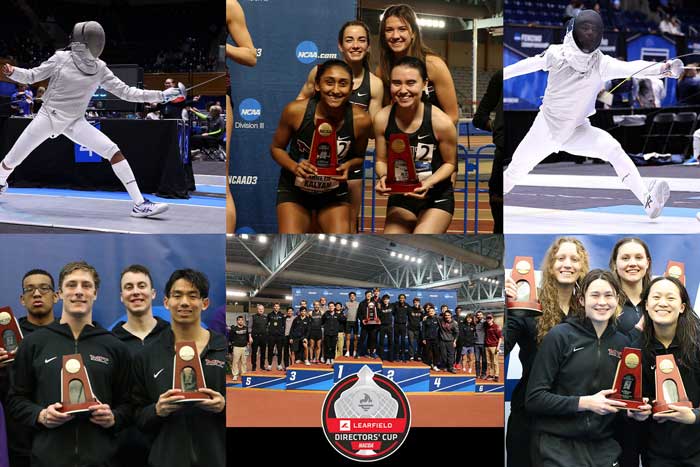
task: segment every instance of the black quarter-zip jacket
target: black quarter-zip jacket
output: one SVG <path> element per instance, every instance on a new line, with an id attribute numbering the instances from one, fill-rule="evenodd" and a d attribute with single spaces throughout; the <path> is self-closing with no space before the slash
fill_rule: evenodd
<path id="1" fill-rule="evenodd" d="M 157 322 L 156 325 L 146 337 L 143 341 L 138 337 L 124 329 L 125 321 L 121 321 L 114 326 L 112 333 L 127 346 L 132 357 L 138 352 L 142 350 L 146 345 L 157 338 L 164 330 L 169 328 L 171 324 L 159 317 L 155 316 Z"/>
<path id="2" fill-rule="evenodd" d="M 700 451 L 700 415 L 696 409 L 696 424 L 689 425 L 668 421 L 664 423 L 659 423 L 650 418 L 645 422 L 649 431 L 648 449 L 656 455 L 671 459 L 681 459 L 694 456 Z M 640 336 L 635 342 L 634 347 L 643 348 L 642 357 L 643 371 L 642 375 L 643 395 L 651 401 L 656 400 L 655 376 L 656 356 L 670 354 L 674 356 L 679 369 L 688 398 L 692 402 L 693 408 L 698 408 L 700 404 L 700 369 L 697 365 L 693 368 L 682 363 L 679 343 L 675 337 L 667 350 L 655 337 L 646 349 Z"/>
<path id="3" fill-rule="evenodd" d="M 536 428 L 541 431 L 563 437 L 585 440 L 597 440 L 612 437 L 614 431 L 613 424 L 616 414 L 598 415 L 590 411 L 577 412 L 580 396 L 593 395 L 604 389 L 611 389 L 623 347 L 630 345 L 629 338 L 616 330 L 615 326 L 609 324 L 599 339 L 589 319 L 582 321 L 572 317 L 553 328 L 543 339 L 534 361 L 527 387 L 526 408 L 534 417 Z"/>
<path id="4" fill-rule="evenodd" d="M 76 341 L 68 324 L 54 323 L 34 331 L 22 341 L 13 366 L 13 383 L 10 391 L 8 411 L 23 424 L 36 428 L 32 449 L 32 467 L 76 466 L 105 467 L 110 465 L 116 450 L 115 433 L 132 421 L 128 400 L 130 385 L 130 357 L 126 346 L 107 330 L 95 323 L 85 326 Z M 79 352 L 86 368 L 94 396 L 101 402 L 110 405 L 115 417 L 115 426 L 106 430 L 85 418 L 76 418 L 56 428 L 48 429 L 36 421 L 42 409 L 61 400 L 61 378 L 62 356 Z"/>
<path id="5" fill-rule="evenodd" d="M 149 459 L 149 466 L 186 467 L 224 467 L 226 458 L 225 429 L 225 409 L 218 413 L 205 411 L 193 405 L 184 407 L 166 417 L 161 417 L 156 414 L 155 406 L 161 394 L 172 388 L 175 350 L 174 334 L 171 330 L 167 330 L 135 357 L 133 365 L 134 388 L 132 393 L 137 425 L 144 431 L 155 435 Z M 225 396 L 225 364 L 227 345 L 225 337 L 215 332 L 210 331 L 210 340 L 200 357 L 207 387 L 216 391 Z"/>

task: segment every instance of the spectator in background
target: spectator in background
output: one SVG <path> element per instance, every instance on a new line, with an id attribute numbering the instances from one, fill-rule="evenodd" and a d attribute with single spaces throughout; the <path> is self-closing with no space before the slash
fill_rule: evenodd
<path id="1" fill-rule="evenodd" d="M 41 107 L 43 103 L 43 96 L 46 90 L 43 86 L 39 86 L 37 90 L 36 95 L 33 102 L 32 111 L 33 114 L 37 114 Z"/>
<path id="2" fill-rule="evenodd" d="M 685 69 L 681 75 L 678 82 L 677 89 L 679 104 L 688 105 L 700 105 L 700 77 L 695 69 L 689 67 L 700 67 L 700 63 L 692 63 L 688 65 L 689 69 Z"/>
<path id="3" fill-rule="evenodd" d="M 627 30 L 623 12 L 621 8 L 620 0 L 612 0 L 612 7 L 609 11 L 608 16 L 609 23 L 612 27 L 614 32 L 618 32 L 622 30 Z"/>
<path id="4" fill-rule="evenodd" d="M 633 90 L 633 95 L 640 108 L 659 108 L 663 100 L 666 96 L 666 92 L 665 85 L 662 79 L 658 78 L 648 77 L 649 78 L 634 79 Z"/>
<path id="5" fill-rule="evenodd" d="M 569 4 L 569 5 L 566 6 L 565 12 L 565 16 L 568 17 L 575 17 L 581 11 L 582 7 L 582 2 L 579 0 L 571 0 Z"/>
<path id="6" fill-rule="evenodd" d="M 17 84 L 17 91 L 11 95 L 11 99 L 12 103 L 11 108 L 13 109 L 14 113 L 20 116 L 27 116 L 31 115 L 31 111 L 33 100 L 33 94 L 27 84 L 19 83 L 21 84 Z"/>
<path id="7" fill-rule="evenodd" d="M 187 107 L 197 118 L 206 120 L 207 130 L 203 133 L 199 135 L 193 135 L 190 139 L 190 145 L 191 149 L 201 149 L 207 147 L 216 147 L 223 138 L 224 134 L 225 122 L 221 115 L 222 113 L 222 107 L 215 105 L 210 107 L 209 115 L 204 114 L 191 107 Z"/>

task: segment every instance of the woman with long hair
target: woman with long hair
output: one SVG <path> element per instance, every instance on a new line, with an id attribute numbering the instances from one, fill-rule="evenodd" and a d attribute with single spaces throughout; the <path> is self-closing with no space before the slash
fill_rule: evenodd
<path id="1" fill-rule="evenodd" d="M 700 408 L 700 320 L 692 307 L 687 290 L 678 279 L 671 277 L 656 277 L 646 286 L 642 295 L 642 301 L 645 324 L 640 340 L 642 351 L 643 379 L 643 394 L 652 399 L 656 399 L 655 374 L 656 356 L 669 354 L 673 355 L 677 365 L 688 397 L 694 408 L 672 405 L 668 406 L 673 411 L 654 414 L 653 419 L 648 424 L 649 436 L 646 449 L 648 467 L 687 467 L 700 465 Z"/>
<path id="2" fill-rule="evenodd" d="M 426 63 L 428 79 L 424 89 L 426 95 L 429 102 L 446 113 L 456 126 L 459 116 L 459 110 L 454 81 L 445 61 L 427 46 L 423 42 L 415 11 L 410 6 L 403 4 L 389 6 L 384 10 L 379 29 L 380 51 L 380 62 L 375 74 L 384 82 L 385 92 L 385 105 L 390 102 L 389 95 L 391 71 L 398 60 L 406 56 L 415 57 Z"/>
<path id="3" fill-rule="evenodd" d="M 508 422 L 506 446 L 509 467 L 528 467 L 532 465 L 530 461 L 531 419 L 525 409 L 525 393 L 533 362 L 539 345 L 548 332 L 565 318 L 574 303 L 575 292 L 589 269 L 589 257 L 586 249 L 579 239 L 568 237 L 559 237 L 551 244 L 546 253 L 542 263 L 542 280 L 538 296 L 543 312 L 540 318 L 515 318 L 508 315 L 505 325 L 505 354 L 508 355 L 515 345 L 519 345 L 519 357 L 522 367 L 522 375 L 513 392 L 511 400 L 511 410 Z M 512 279 L 506 278 L 506 294 L 513 299 L 517 296 L 516 284 Z"/>
<path id="4" fill-rule="evenodd" d="M 456 128 L 445 113 L 431 103 L 422 101 L 422 90 L 427 82 L 427 71 L 424 63 L 415 57 L 404 57 L 396 62 L 391 71 L 391 93 L 393 104 L 382 109 L 376 116 L 374 123 L 376 150 L 376 171 L 378 179 L 375 190 L 381 195 L 390 195 L 387 207 L 384 233 L 445 233 L 451 222 L 455 205 L 452 175 L 457 170 L 456 147 L 457 135 Z M 391 188 L 386 186 L 389 167 L 387 154 L 390 136 L 403 133 L 407 137 L 420 186 L 410 192 L 402 194 L 391 194 Z"/>
<path id="5" fill-rule="evenodd" d="M 285 107 L 271 145 L 271 156 L 282 167 L 277 192 L 277 213 L 280 233 L 305 233 L 310 231 L 314 213 L 322 233 L 350 233 L 350 203 L 347 182 L 349 172 L 363 163 L 371 125 L 370 115 L 349 103 L 352 85 L 352 70 L 344 61 L 330 60 L 319 65 L 315 83 L 316 96 L 309 99 L 293 101 Z M 320 176 L 315 166 L 310 162 L 312 143 L 317 123 L 321 119 L 326 120 L 335 129 L 338 146 L 338 159 L 337 176 Z"/>
<path id="6" fill-rule="evenodd" d="M 353 104 L 368 112 L 371 118 L 382 108 L 384 89 L 382 81 L 369 70 L 370 43 L 371 34 L 369 28 L 364 22 L 357 20 L 351 20 L 342 25 L 338 34 L 338 47 L 343 59 L 352 69 L 352 90 L 349 101 Z M 350 190 L 351 208 L 351 225 L 352 233 L 356 233 L 358 217 L 361 205 L 362 193 L 363 164 L 355 167 L 348 174 L 348 186 Z M 297 97 L 298 100 L 309 99 L 315 94 L 315 84 L 318 67 L 314 66 L 309 73 L 308 78 Z"/>
<path id="7" fill-rule="evenodd" d="M 542 340 L 534 362 L 527 387 L 526 408 L 532 415 L 534 430 L 531 461 L 533 465 L 550 467 L 593 466 L 616 466 L 621 452 L 621 447 L 613 437 L 616 414 L 625 408 L 625 403 L 605 397 L 615 392 L 611 387 L 619 364 L 622 349 L 630 344 L 629 338 L 616 330 L 615 322 L 619 304 L 620 285 L 609 270 L 596 269 L 589 272 L 583 279 L 572 310 L 562 323 L 552 328 Z M 626 411 L 628 416 L 640 421 L 645 419 L 651 414 L 651 406 L 645 403 L 638 412 Z"/>

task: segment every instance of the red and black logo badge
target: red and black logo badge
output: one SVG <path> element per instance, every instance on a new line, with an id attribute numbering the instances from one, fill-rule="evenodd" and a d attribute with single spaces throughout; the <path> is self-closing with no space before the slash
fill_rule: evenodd
<path id="1" fill-rule="evenodd" d="M 376 461 L 387 457 L 396 451 L 407 437 L 410 427 L 410 407 L 408 399 L 398 385 L 383 375 L 376 374 L 367 366 L 363 366 L 360 371 L 341 380 L 332 387 L 325 399 L 322 411 L 322 423 L 327 439 L 338 452 L 348 458 L 359 461 Z"/>

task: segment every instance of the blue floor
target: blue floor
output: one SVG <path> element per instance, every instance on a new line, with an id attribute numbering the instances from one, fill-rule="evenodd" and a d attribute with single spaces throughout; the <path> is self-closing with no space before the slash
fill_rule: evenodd
<path id="1" fill-rule="evenodd" d="M 81 191 L 64 189 L 42 188 L 11 188 L 7 194 L 37 195 L 76 198 L 95 198 L 109 200 L 124 200 L 129 201 L 130 199 L 126 192 L 85 191 Z M 145 197 L 151 201 L 162 202 L 174 205 L 206 206 L 211 207 L 219 207 L 224 208 L 226 203 L 225 197 L 221 199 L 201 196 L 192 196 L 188 199 L 179 199 L 161 198 L 157 196 L 149 194 L 144 194 Z M 207 185 L 203 185 L 201 191 L 213 193 L 218 193 L 216 190 L 220 188 L 222 195 L 224 192 L 224 187 L 219 187 Z"/>
<path id="2" fill-rule="evenodd" d="M 641 205 L 617 205 L 615 206 L 609 206 L 581 209 L 577 211 L 590 212 L 595 212 L 611 214 L 641 215 L 646 217 L 646 214 Z M 662 212 L 662 216 L 685 218 L 694 218 L 698 210 L 693 208 L 688 208 L 666 207 Z"/>

